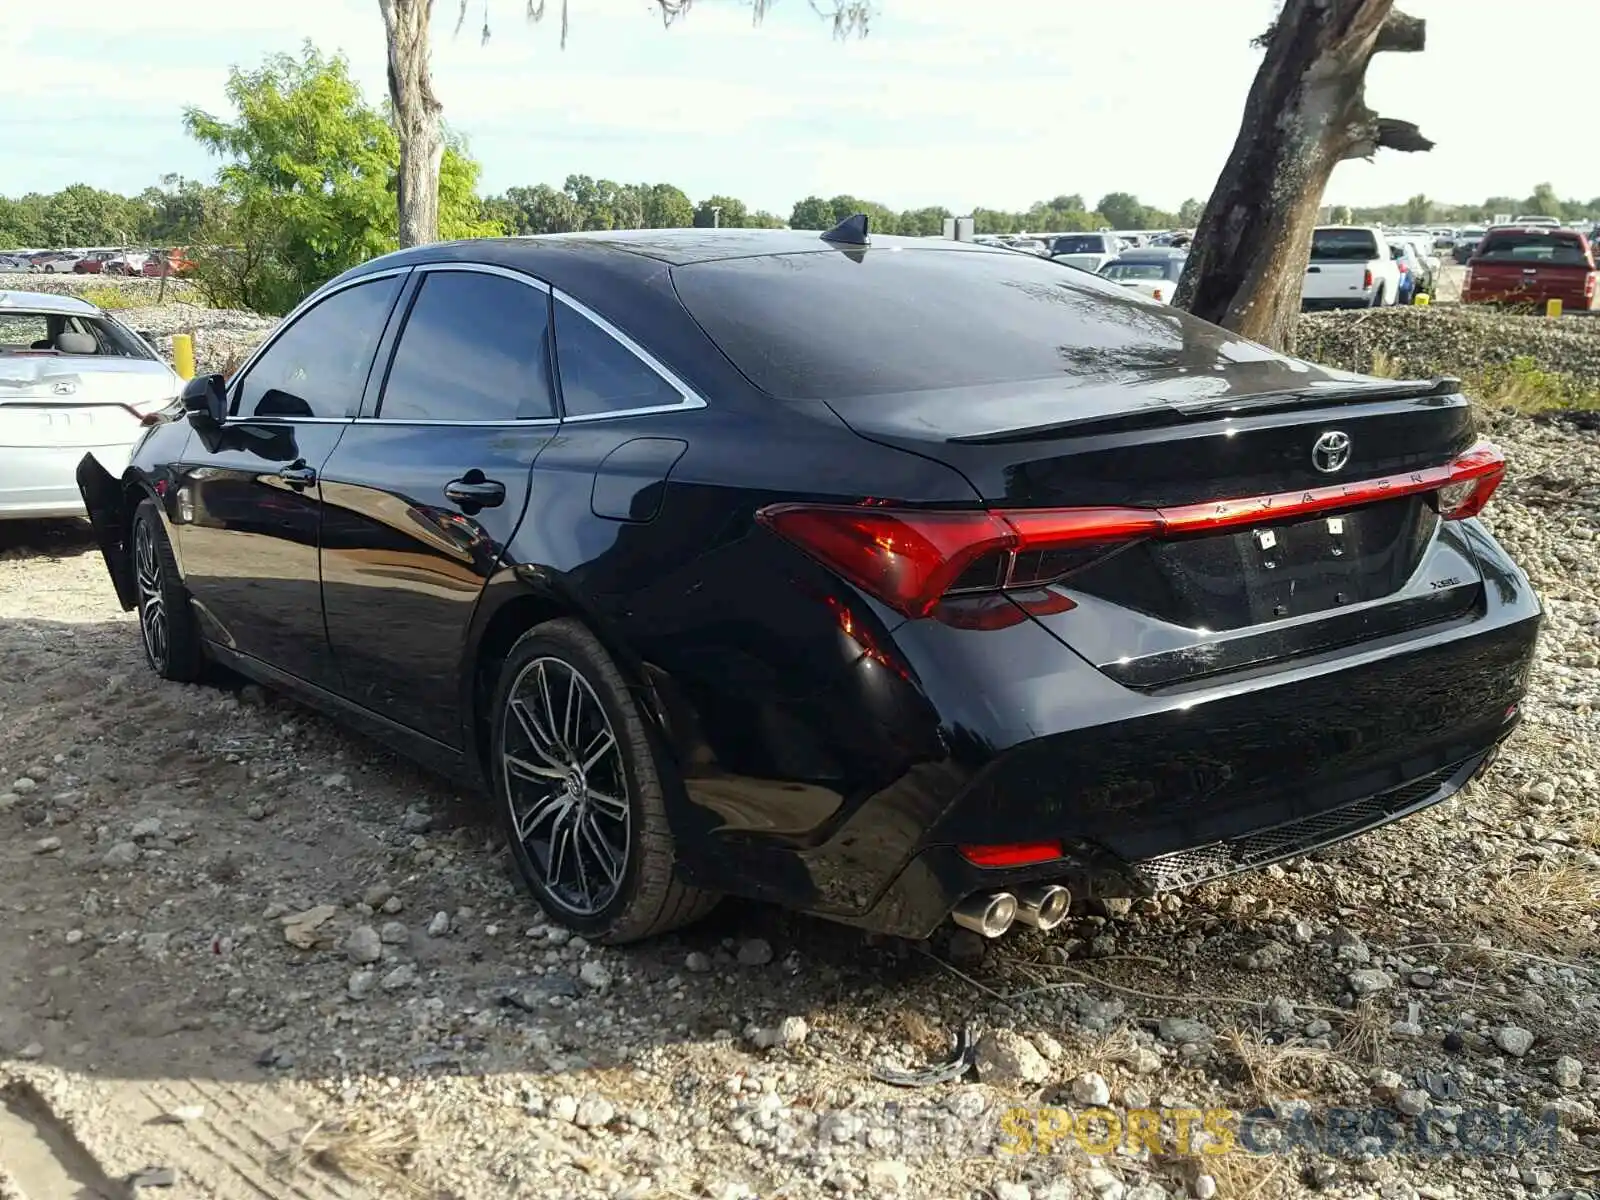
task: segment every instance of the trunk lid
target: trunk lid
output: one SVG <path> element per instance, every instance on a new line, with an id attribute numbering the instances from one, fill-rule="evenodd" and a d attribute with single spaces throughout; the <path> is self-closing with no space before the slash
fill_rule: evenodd
<path id="1" fill-rule="evenodd" d="M 1261 497 L 1336 498 L 1355 482 L 1402 476 L 1447 465 L 1476 441 L 1472 412 L 1453 381 L 1398 383 L 1364 379 L 1273 359 L 1230 372 L 1223 395 L 1197 399 L 1196 381 L 1162 378 L 1057 384 L 985 397 L 933 392 L 830 403 L 857 434 L 941 461 L 961 472 L 992 508 L 1126 507 L 1171 509 Z M 1303 622 L 1339 613 L 1347 637 L 1370 636 L 1377 625 L 1348 615 L 1420 586 L 1423 598 L 1409 610 L 1416 620 L 1442 619 L 1449 597 L 1465 604 L 1480 583 L 1470 552 L 1463 547 L 1424 581 L 1416 578 L 1441 524 L 1428 494 L 1412 494 L 1326 509 L 1312 516 L 1273 518 L 1268 510 L 1252 525 L 1137 542 L 1080 565 L 1061 585 L 1083 610 L 1040 618 L 1070 645 L 1113 674 L 1134 648 L 1167 654 L 1159 668 L 1135 669 L 1127 679 L 1158 683 L 1239 663 L 1241 647 L 1221 652 L 1216 639 L 1267 624 Z M 1279 651 L 1303 650 L 1328 633 L 1302 628 L 1281 642 Z"/>

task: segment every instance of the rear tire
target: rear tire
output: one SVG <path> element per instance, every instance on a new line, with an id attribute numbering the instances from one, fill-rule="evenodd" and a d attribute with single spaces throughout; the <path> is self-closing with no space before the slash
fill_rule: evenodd
<path id="1" fill-rule="evenodd" d="M 136 509 L 132 529 L 131 546 L 141 637 L 149 665 L 161 678 L 181 682 L 196 682 L 206 668 L 203 641 L 175 560 L 156 501 L 145 498 Z"/>
<path id="2" fill-rule="evenodd" d="M 700 919 L 721 897 L 675 879 L 676 850 L 666 811 L 666 791 L 653 738 L 619 669 L 596 637 L 581 622 L 566 617 L 539 625 L 520 636 L 502 663 L 491 709 L 492 737 L 491 771 L 496 805 L 518 873 L 551 918 L 589 938 L 613 944 L 644 939 Z"/>

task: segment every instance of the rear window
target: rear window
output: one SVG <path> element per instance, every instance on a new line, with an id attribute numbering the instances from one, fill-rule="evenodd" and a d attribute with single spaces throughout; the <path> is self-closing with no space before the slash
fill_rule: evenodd
<path id="1" fill-rule="evenodd" d="M 1112 262 L 1102 269 L 1101 273 L 1104 277 L 1120 281 L 1135 281 L 1139 280 L 1158 281 L 1163 280 L 1167 277 L 1165 264 L 1155 262 L 1137 263 Z"/>
<path id="2" fill-rule="evenodd" d="M 1363 262 L 1380 257 L 1377 243 L 1371 231 L 1359 229 L 1319 229 L 1314 231 L 1311 256 L 1313 260 L 1328 261 L 1352 261 Z"/>
<path id="3" fill-rule="evenodd" d="M 1491 233 L 1479 249 L 1477 258 L 1487 261 L 1546 263 L 1554 265 L 1589 266 L 1584 248 L 1577 236 L 1530 232 Z"/>
<path id="4" fill-rule="evenodd" d="M 673 268 L 673 281 L 688 310 L 741 371 L 761 390 L 787 400 L 849 397 L 1102 374 L 1128 369 L 1157 370 L 1182 366 L 1193 319 L 1179 312 L 1158 310 L 1112 282 L 1038 257 L 983 251 L 879 249 L 860 255 L 826 252 L 721 260 Z"/>
<path id="5" fill-rule="evenodd" d="M 89 354 L 105 356 L 148 359 L 153 356 L 134 335 L 111 319 L 72 314 L 13 311 L 0 312 L 0 353 L 12 353 L 25 351 L 77 355 Z"/>
<path id="6" fill-rule="evenodd" d="M 1056 239 L 1052 250 L 1052 254 L 1096 254 L 1105 252 L 1106 246 L 1105 239 L 1098 235 L 1060 237 Z"/>

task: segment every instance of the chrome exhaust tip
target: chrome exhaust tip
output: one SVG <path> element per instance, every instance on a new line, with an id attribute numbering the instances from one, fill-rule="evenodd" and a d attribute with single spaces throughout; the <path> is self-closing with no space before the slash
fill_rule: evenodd
<path id="1" fill-rule="evenodd" d="M 963 899 L 952 911 L 951 918 L 959 926 L 988 938 L 998 938 L 1008 930 L 1018 914 L 1017 898 L 1008 892 L 990 893 L 976 893 Z"/>
<path id="2" fill-rule="evenodd" d="M 1067 888 L 1051 884 L 1025 889 L 1017 895 L 1016 919 L 1041 931 L 1048 931 L 1059 925 L 1068 915 L 1071 903 L 1071 893 Z"/>

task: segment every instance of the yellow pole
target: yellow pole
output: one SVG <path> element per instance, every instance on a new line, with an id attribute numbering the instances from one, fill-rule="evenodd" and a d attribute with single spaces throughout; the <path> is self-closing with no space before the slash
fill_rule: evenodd
<path id="1" fill-rule="evenodd" d="M 1546 316 L 1553 319 L 1561 317 L 1563 304 L 1561 298 L 1549 298 L 1546 304 Z"/>
<path id="2" fill-rule="evenodd" d="M 194 378 L 196 366 L 192 335 L 179 333 L 172 336 L 174 365 L 177 372 L 184 380 Z"/>

